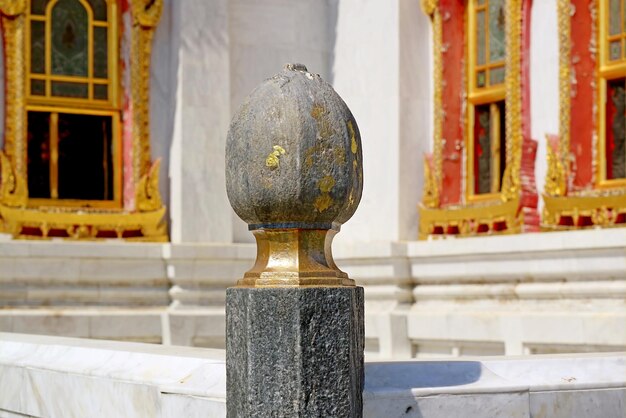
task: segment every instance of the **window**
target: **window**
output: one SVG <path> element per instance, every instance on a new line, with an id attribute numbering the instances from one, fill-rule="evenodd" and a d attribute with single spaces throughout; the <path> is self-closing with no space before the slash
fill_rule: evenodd
<path id="1" fill-rule="evenodd" d="M 622 185 L 626 183 L 626 125 L 625 121 L 626 109 L 626 56 L 625 51 L 626 43 L 626 0 L 607 0 L 600 2 L 600 58 L 599 75 L 601 104 L 599 108 L 599 142 L 600 150 L 599 179 L 600 185 Z"/>
<path id="2" fill-rule="evenodd" d="M 121 157 L 119 148 L 120 112 L 118 101 L 118 82 L 117 15 L 112 0 L 30 0 L 26 48 L 27 76 L 27 161 L 29 202 L 34 205 L 60 205 L 106 207 L 117 207 L 121 205 Z"/>
<path id="3" fill-rule="evenodd" d="M 505 73 L 506 69 L 505 0 L 469 0 L 467 30 L 469 58 L 468 105 L 468 128 L 467 132 L 468 144 L 467 151 L 468 199 L 487 197 L 500 192 L 506 161 L 505 130 Z"/>

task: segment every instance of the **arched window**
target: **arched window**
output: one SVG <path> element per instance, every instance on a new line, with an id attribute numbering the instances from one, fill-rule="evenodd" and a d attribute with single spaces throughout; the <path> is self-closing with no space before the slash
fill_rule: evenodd
<path id="1" fill-rule="evenodd" d="M 500 192 L 506 163 L 505 128 L 505 73 L 506 69 L 505 8 L 505 0 L 469 0 L 467 29 L 469 74 L 468 81 L 468 115 L 467 144 L 468 156 L 467 160 L 468 200 L 481 199 Z"/>
<path id="2" fill-rule="evenodd" d="M 100 0 L 31 0 L 27 16 L 26 47 L 27 85 L 27 169 L 29 205 L 36 206 L 48 204 L 70 206 L 121 207 L 121 168 L 119 131 L 120 109 L 118 94 L 118 16 L 114 1 Z"/>

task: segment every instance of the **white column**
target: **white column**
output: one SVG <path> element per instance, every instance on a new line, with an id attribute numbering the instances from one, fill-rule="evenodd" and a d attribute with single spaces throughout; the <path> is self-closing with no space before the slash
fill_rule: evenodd
<path id="1" fill-rule="evenodd" d="M 173 103 L 175 115 L 170 156 L 171 197 L 169 206 L 171 223 L 171 238 L 173 242 L 232 242 L 232 212 L 226 194 L 224 153 L 226 136 L 230 120 L 230 62 L 229 49 L 228 0 L 187 0 L 171 2 L 172 63 L 174 75 L 173 83 L 177 88 Z"/>
<path id="2" fill-rule="evenodd" d="M 333 85 L 349 106 L 358 122 L 363 142 L 364 190 L 361 203 L 354 217 L 346 224 L 342 233 L 337 236 L 337 241 L 390 241 L 402 239 L 417 239 L 417 205 L 421 198 L 422 172 L 422 154 L 429 149 L 431 141 L 431 84 L 430 23 L 421 10 L 418 0 L 363 1 L 344 0 L 338 3 L 333 68 Z"/>
<path id="3" fill-rule="evenodd" d="M 557 22 L 557 0 L 551 0 L 533 2 L 531 13 L 531 49 L 530 53 L 531 101 L 531 132 L 532 138 L 538 141 L 538 148 L 535 169 L 537 188 L 540 196 L 544 189 L 547 166 L 546 133 L 559 134 L 559 52 Z M 543 205 L 542 198 L 539 206 Z"/>
<path id="4" fill-rule="evenodd" d="M 334 34 L 334 28 L 331 23 L 334 14 L 332 5 L 324 1 L 314 0 L 287 1 L 283 0 L 265 0 L 261 2 L 252 2 L 248 0 L 230 0 L 229 5 L 230 47 L 231 113 L 235 113 L 247 96 L 259 83 L 281 71 L 286 63 L 304 63 L 310 72 L 317 73 L 331 83 L 329 62 Z M 254 240 L 246 225 L 233 212 L 233 237 L 235 242 L 253 242 Z"/>

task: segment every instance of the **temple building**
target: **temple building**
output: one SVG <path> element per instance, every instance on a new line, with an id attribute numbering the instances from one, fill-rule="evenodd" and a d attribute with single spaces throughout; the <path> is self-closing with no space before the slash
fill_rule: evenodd
<path id="1" fill-rule="evenodd" d="M 364 191 L 358 211 L 337 236 L 335 250 L 338 265 L 366 289 L 366 353 L 371 358 L 607 351 L 626 350 L 626 153 L 626 0 L 263 0 L 0 0 L 2 41 L 0 57 L 0 243 L 0 331 L 216 347 L 224 347 L 224 291 L 253 265 L 253 235 L 231 209 L 226 195 L 224 151 L 231 117 L 256 85 L 280 71 L 286 63 L 302 63 L 333 85 L 355 116 L 363 141 Z"/>

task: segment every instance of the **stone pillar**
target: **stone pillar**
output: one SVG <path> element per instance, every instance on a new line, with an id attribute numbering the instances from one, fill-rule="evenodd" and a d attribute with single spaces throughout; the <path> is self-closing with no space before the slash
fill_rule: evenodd
<path id="1" fill-rule="evenodd" d="M 255 89 L 235 115 L 228 134 L 226 152 L 226 182 L 229 199 L 237 215 L 248 224 L 257 241 L 257 259 L 255 264 L 234 287 L 227 290 L 226 315 L 227 341 L 227 408 L 229 417 L 288 417 L 293 416 L 362 417 L 364 327 L 363 322 L 363 290 L 334 264 L 331 251 L 332 240 L 342 224 L 352 216 L 360 200 L 363 184 L 361 143 L 357 124 L 348 108 L 331 86 L 299 64 L 289 64 L 284 70 Z"/>

